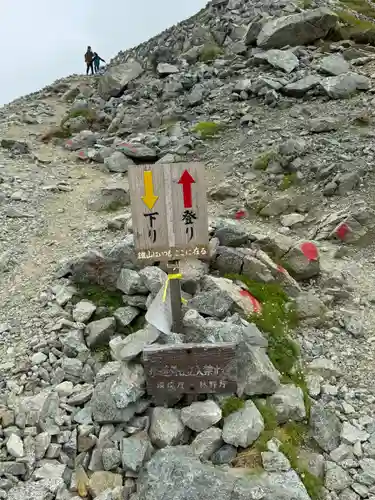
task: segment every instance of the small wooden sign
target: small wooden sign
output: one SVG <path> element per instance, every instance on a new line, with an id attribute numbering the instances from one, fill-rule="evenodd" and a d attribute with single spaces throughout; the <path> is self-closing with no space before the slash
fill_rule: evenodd
<path id="1" fill-rule="evenodd" d="M 191 257 L 200 258 L 208 258 L 208 223 L 206 189 L 204 173 L 204 165 L 199 163 L 179 163 L 169 164 L 136 165 L 129 169 L 128 174 L 131 202 L 134 239 L 138 259 L 145 262 L 164 261 L 173 261 Z"/>
<path id="2" fill-rule="evenodd" d="M 166 393 L 171 395 L 217 393 L 231 393 L 237 391 L 235 353 L 236 343 L 218 343 L 216 344 L 185 344 L 154 346 L 146 347 L 143 352 L 143 360 L 145 369 L 148 393 L 160 401 Z"/>

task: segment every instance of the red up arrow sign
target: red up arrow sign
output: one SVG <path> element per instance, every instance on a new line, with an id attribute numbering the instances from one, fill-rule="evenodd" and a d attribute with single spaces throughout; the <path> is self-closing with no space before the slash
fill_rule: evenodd
<path id="1" fill-rule="evenodd" d="M 183 190 L 184 208 L 192 208 L 192 183 L 195 183 L 195 180 L 187 170 L 185 170 L 182 174 L 178 183 L 182 185 Z"/>

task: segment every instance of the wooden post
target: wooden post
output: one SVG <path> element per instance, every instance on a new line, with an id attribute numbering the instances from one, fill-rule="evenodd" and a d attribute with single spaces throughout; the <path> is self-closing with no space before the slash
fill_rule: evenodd
<path id="1" fill-rule="evenodd" d="M 171 279 L 169 283 L 170 289 L 170 299 L 172 315 L 172 331 L 175 333 L 183 333 L 182 311 L 181 304 L 181 294 L 180 279 Z M 179 261 L 175 260 L 167 263 L 168 274 L 179 274 Z"/>

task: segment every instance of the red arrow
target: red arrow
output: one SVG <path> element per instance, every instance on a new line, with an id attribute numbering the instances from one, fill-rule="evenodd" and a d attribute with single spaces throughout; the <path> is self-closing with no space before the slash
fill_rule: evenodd
<path id="1" fill-rule="evenodd" d="M 195 183 L 195 180 L 187 170 L 184 170 L 183 174 L 182 174 L 180 179 L 177 183 L 182 184 L 183 188 L 184 208 L 192 208 L 192 183 Z"/>

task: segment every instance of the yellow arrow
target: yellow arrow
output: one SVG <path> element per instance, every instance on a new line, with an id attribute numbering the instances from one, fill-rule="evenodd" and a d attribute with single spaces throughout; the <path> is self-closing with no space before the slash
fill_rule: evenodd
<path id="1" fill-rule="evenodd" d="M 159 197 L 154 195 L 153 178 L 153 176 L 152 171 L 144 171 L 144 196 L 142 196 L 142 200 L 147 207 L 151 210 L 154 206 Z"/>

